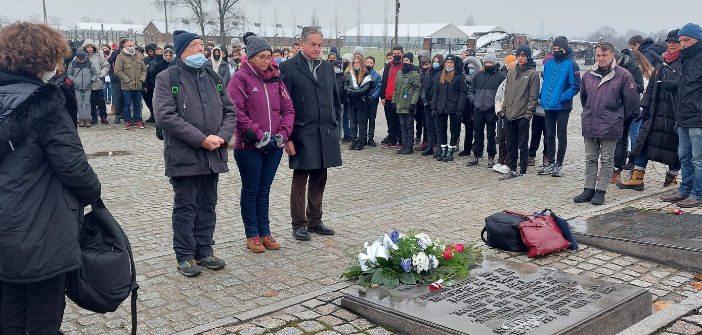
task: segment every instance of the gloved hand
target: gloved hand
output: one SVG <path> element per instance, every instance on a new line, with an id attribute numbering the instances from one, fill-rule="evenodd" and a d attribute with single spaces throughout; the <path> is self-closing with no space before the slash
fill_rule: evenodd
<path id="1" fill-rule="evenodd" d="M 457 111 L 456 114 L 456 120 L 460 123 L 462 122 L 463 112 L 464 111 Z"/>
<path id="2" fill-rule="evenodd" d="M 432 117 L 436 118 L 437 115 L 437 111 L 436 110 L 432 110 L 431 113 Z"/>
<path id="3" fill-rule="evenodd" d="M 285 141 L 284 143 L 283 138 L 281 134 L 276 134 L 275 137 L 276 146 L 279 148 L 283 148 L 285 145 Z"/>
<path id="4" fill-rule="evenodd" d="M 635 121 L 636 122 L 642 121 L 646 121 L 651 118 L 650 108 L 648 107 L 642 107 L 639 115 Z"/>
<path id="5" fill-rule="evenodd" d="M 661 87 L 663 90 L 670 91 L 674 91 L 678 89 L 679 85 L 679 81 L 675 80 L 665 80 L 661 81 Z"/>
<path id="6" fill-rule="evenodd" d="M 261 148 L 264 152 L 272 152 L 270 151 L 281 149 L 277 146 L 277 142 L 274 140 L 270 140 L 266 145 Z"/>
<path id="7" fill-rule="evenodd" d="M 415 104 L 411 104 L 409 107 L 409 112 L 410 114 L 414 114 L 415 110 L 416 110 L 416 106 Z"/>
<path id="8" fill-rule="evenodd" d="M 257 138 L 256 134 L 250 129 L 248 129 L 243 135 L 243 139 L 245 143 L 250 144 L 255 142 Z"/>

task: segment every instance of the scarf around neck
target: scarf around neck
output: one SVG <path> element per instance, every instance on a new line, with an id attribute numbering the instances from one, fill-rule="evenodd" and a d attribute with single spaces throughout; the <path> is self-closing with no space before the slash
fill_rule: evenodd
<path id="1" fill-rule="evenodd" d="M 678 58 L 680 54 L 680 52 L 679 51 L 675 53 L 671 53 L 667 51 L 663 54 L 663 57 L 666 63 L 669 64 L 670 64 L 676 61 Z"/>

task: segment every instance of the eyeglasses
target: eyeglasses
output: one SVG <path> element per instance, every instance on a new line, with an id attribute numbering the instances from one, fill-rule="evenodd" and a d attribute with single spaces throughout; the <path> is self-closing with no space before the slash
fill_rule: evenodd
<path id="1" fill-rule="evenodd" d="M 256 57 L 262 62 L 268 62 L 270 61 L 272 57 L 270 56 L 260 55 Z"/>

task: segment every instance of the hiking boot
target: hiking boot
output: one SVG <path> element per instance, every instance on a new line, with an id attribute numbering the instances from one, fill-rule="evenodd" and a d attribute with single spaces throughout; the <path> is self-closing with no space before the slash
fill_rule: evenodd
<path id="1" fill-rule="evenodd" d="M 644 180 L 645 171 L 641 170 L 634 169 L 630 178 L 630 179 L 625 181 L 619 180 L 617 183 L 617 187 L 621 189 L 632 189 L 638 191 L 644 191 L 644 183 L 643 178 Z"/>
<path id="2" fill-rule="evenodd" d="M 89 124 L 97 124 L 98 122 L 98 117 L 96 116 L 92 116 L 92 117 L 89 122 Z M 88 126 L 87 123 L 86 126 Z"/>
<path id="3" fill-rule="evenodd" d="M 444 157 L 448 154 L 448 146 L 446 146 L 442 145 L 441 148 L 440 154 L 436 159 L 436 161 L 443 161 Z"/>
<path id="4" fill-rule="evenodd" d="M 261 238 L 261 240 L 266 249 L 273 250 L 277 250 L 281 247 L 280 243 L 275 240 L 272 235 L 265 237 Z"/>
<path id="5" fill-rule="evenodd" d="M 474 166 L 479 164 L 479 158 L 475 156 L 472 156 L 470 160 L 468 161 L 467 166 Z"/>
<path id="6" fill-rule="evenodd" d="M 528 157 L 528 164 L 526 165 L 531 166 L 535 166 L 535 157 L 530 157 L 532 156 Z"/>
<path id="7" fill-rule="evenodd" d="M 101 116 L 100 118 L 100 122 L 105 125 L 109 124 L 109 121 L 107 120 L 107 116 Z"/>
<path id="8" fill-rule="evenodd" d="M 435 159 L 437 159 L 442 156 L 442 151 L 441 147 L 434 147 L 433 149 L 434 153 L 432 157 Z"/>
<path id="9" fill-rule="evenodd" d="M 194 260 L 190 260 L 183 262 L 177 264 L 177 268 L 184 276 L 189 277 L 193 277 L 199 275 L 201 272 L 201 268 L 197 265 L 195 260 L 193 259 Z"/>
<path id="10" fill-rule="evenodd" d="M 257 253 L 261 253 L 265 251 L 265 249 L 266 249 L 261 240 L 260 237 L 256 236 L 251 238 L 247 238 L 246 241 L 247 246 L 252 252 Z"/>
<path id="11" fill-rule="evenodd" d="M 78 119 L 78 127 L 85 127 L 85 123 L 84 119 L 80 118 L 82 119 Z"/>
<path id="12" fill-rule="evenodd" d="M 591 203 L 594 205 L 603 205 L 605 201 L 605 195 L 606 191 L 598 190 L 596 190 L 593 197 L 592 196 Z"/>
<path id="13" fill-rule="evenodd" d="M 447 147 L 447 152 L 446 154 L 442 159 L 443 162 L 447 162 L 455 160 L 454 159 L 454 155 L 455 147 L 449 147 L 448 149 Z"/>
<path id="14" fill-rule="evenodd" d="M 692 196 L 690 196 L 685 199 L 676 203 L 677 206 L 683 208 L 691 208 L 698 207 L 702 206 L 702 199 L 698 199 Z"/>
<path id="15" fill-rule="evenodd" d="M 666 202 L 676 203 L 686 199 L 690 196 L 689 195 L 685 195 L 677 191 L 672 194 L 666 195 L 661 197 L 660 199 L 661 201 Z"/>
<path id="16" fill-rule="evenodd" d="M 564 172 L 563 167 L 561 164 L 557 165 L 553 168 L 553 172 L 551 174 L 552 177 L 562 177 Z"/>
<path id="17" fill-rule="evenodd" d="M 591 189 L 585 188 L 583 192 L 579 195 L 573 198 L 574 203 L 582 203 L 587 202 L 592 200 L 595 194 L 595 190 Z"/>
<path id="18" fill-rule="evenodd" d="M 377 143 L 375 142 L 373 141 L 375 140 L 369 140 L 368 142 L 368 146 L 373 147 L 377 147 Z"/>
<path id="19" fill-rule="evenodd" d="M 678 184 L 677 183 L 676 179 L 678 175 L 674 175 L 668 172 L 667 171 L 665 178 L 663 186 L 664 188 L 667 187 Z"/>
<path id="20" fill-rule="evenodd" d="M 355 144 L 353 150 L 357 150 L 358 151 L 362 150 L 364 148 L 365 140 L 358 140 L 354 142 L 356 143 Z"/>
<path id="21" fill-rule="evenodd" d="M 427 147 L 421 154 L 422 156 L 426 156 L 433 155 L 434 153 L 434 151 L 432 147 L 427 146 Z"/>
<path id="22" fill-rule="evenodd" d="M 140 120 L 136 122 L 134 126 L 139 129 L 144 129 L 145 127 L 144 122 L 141 120 Z"/>
<path id="23" fill-rule="evenodd" d="M 499 180 L 506 180 L 515 178 L 521 176 L 521 175 L 514 171 L 510 171 L 503 176 L 504 177 L 499 178 Z"/>
<path id="24" fill-rule="evenodd" d="M 547 164 L 542 167 L 542 168 L 538 170 L 537 174 L 540 175 L 550 175 L 554 172 L 555 166 L 555 164 Z"/>
<path id="25" fill-rule="evenodd" d="M 132 126 L 132 124 L 128 121 L 126 121 L 124 127 L 125 130 L 131 130 Z"/>
<path id="26" fill-rule="evenodd" d="M 494 158 L 493 157 L 489 157 L 491 158 L 488 158 L 487 168 L 488 166 L 488 168 L 492 168 L 495 164 Z"/>
<path id="27" fill-rule="evenodd" d="M 205 267 L 212 270 L 216 270 L 221 269 L 225 267 L 225 261 L 221 259 L 214 255 L 212 255 L 207 257 L 195 260 L 196 265 Z"/>
<path id="28" fill-rule="evenodd" d="M 355 150 L 356 145 L 357 141 L 358 140 L 353 140 L 350 145 L 349 148 L 349 150 Z"/>
<path id="29" fill-rule="evenodd" d="M 467 149 L 464 150 L 458 153 L 458 156 L 461 157 L 469 156 L 471 155 L 471 151 Z"/>
<path id="30" fill-rule="evenodd" d="M 615 168 L 610 179 L 610 183 L 612 184 L 616 184 L 620 181 L 621 177 L 621 170 L 616 168 Z"/>

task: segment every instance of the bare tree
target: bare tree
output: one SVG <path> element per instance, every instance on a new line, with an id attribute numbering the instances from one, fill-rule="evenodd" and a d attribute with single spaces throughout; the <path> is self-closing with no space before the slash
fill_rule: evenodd
<path id="1" fill-rule="evenodd" d="M 625 32 L 624 37 L 629 38 L 633 37 L 631 36 L 640 35 L 645 37 L 648 35 L 642 31 L 641 31 L 634 29 L 629 29 Z"/>
<path id="2" fill-rule="evenodd" d="M 175 4 L 178 5 L 183 6 L 189 9 L 192 15 L 192 19 L 196 22 L 200 29 L 201 35 L 204 38 L 206 38 L 205 30 L 205 26 L 208 22 L 208 14 L 206 8 L 209 0 L 174 0 Z"/>
<path id="3" fill-rule="evenodd" d="M 133 24 L 133 21 L 130 19 L 128 19 L 122 18 L 120 21 L 121 24 Z M 83 22 L 87 22 L 89 21 L 85 21 Z"/>
<path id="4" fill-rule="evenodd" d="M 169 24 L 169 12 L 172 18 L 173 16 L 172 9 L 176 7 L 176 0 L 152 0 L 152 4 L 155 8 L 164 12 L 165 31 L 166 37 L 170 34 L 168 26 Z M 169 43 L 168 37 L 165 43 Z"/>
<path id="5" fill-rule="evenodd" d="M 316 11 L 316 6 L 315 8 L 314 6 L 313 11 L 311 18 L 311 26 L 312 26 L 316 27 L 320 25 L 319 24 L 320 19 Z"/>
<path id="6" fill-rule="evenodd" d="M 388 26 L 389 17 L 388 4 L 388 0 L 384 0 L 384 19 L 382 35 L 383 35 L 383 45 L 384 43 L 383 49 L 385 53 L 387 50 L 387 46 Z"/>
<path id="7" fill-rule="evenodd" d="M 600 28 L 594 33 L 592 34 L 590 39 L 594 41 L 598 41 L 601 37 L 605 41 L 610 41 L 610 42 L 617 38 L 618 35 L 615 29 L 609 26 L 604 25 Z"/>
<path id="8" fill-rule="evenodd" d="M 335 2 L 334 15 L 334 21 L 333 25 L 335 32 L 334 37 L 335 35 L 336 43 L 335 41 L 335 46 L 338 47 L 339 35 L 340 30 L 339 29 L 338 7 L 338 2 Z"/>
<path id="9" fill-rule="evenodd" d="M 40 15 L 41 14 L 35 13 L 32 14 L 28 16 L 28 21 L 35 23 L 38 23 L 43 21 Z"/>
<path id="10" fill-rule="evenodd" d="M 465 25 L 468 26 L 475 26 L 476 24 L 476 22 L 474 18 L 473 14 L 469 14 L 469 15 L 464 22 Z"/>
<path id="11" fill-rule="evenodd" d="M 230 27 L 227 27 L 227 22 L 229 22 L 231 26 L 234 22 L 239 23 L 243 18 L 243 14 L 235 5 L 241 0 L 214 0 L 216 7 L 216 12 L 219 23 L 220 43 L 225 45 L 225 37 Z M 277 24 L 277 17 L 276 22 Z"/>
<path id="12" fill-rule="evenodd" d="M 48 21 L 51 25 L 56 26 L 57 26 L 61 25 L 62 21 L 63 20 L 59 17 L 55 16 L 50 16 L 48 17 Z M 2 19 L 0 19 L 0 23 L 2 23 Z"/>
<path id="13" fill-rule="evenodd" d="M 89 16 L 84 16 L 80 18 L 81 22 L 91 22 L 94 20 Z"/>

